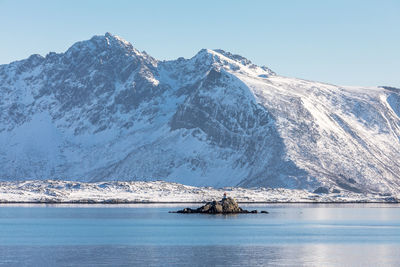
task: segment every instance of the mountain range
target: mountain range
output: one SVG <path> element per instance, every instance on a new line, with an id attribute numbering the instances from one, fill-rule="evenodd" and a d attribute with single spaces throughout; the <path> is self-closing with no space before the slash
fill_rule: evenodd
<path id="1" fill-rule="evenodd" d="M 400 89 L 385 86 L 379 87 L 342 86 L 281 76 L 264 66 L 257 66 L 244 57 L 221 50 L 203 49 L 190 59 L 180 58 L 175 60 L 161 61 L 135 49 L 132 44 L 115 35 L 108 33 L 75 44 L 64 53 L 50 53 L 45 56 L 33 55 L 26 59 L 0 66 L 0 180 L 58 179 L 91 182 L 105 181 L 160 180 L 198 186 L 277 187 L 312 190 L 322 187 L 331 192 L 348 191 L 360 193 L 400 194 Z"/>

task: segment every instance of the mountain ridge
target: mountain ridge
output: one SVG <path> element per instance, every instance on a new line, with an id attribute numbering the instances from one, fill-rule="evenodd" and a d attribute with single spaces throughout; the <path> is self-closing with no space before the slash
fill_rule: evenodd
<path id="1" fill-rule="evenodd" d="M 322 186 L 329 188 L 358 192 L 399 194 L 400 164 L 394 160 L 400 156 L 400 92 L 387 87 L 346 87 L 279 76 L 267 67 L 254 65 L 249 59 L 220 50 L 203 49 L 190 59 L 160 61 L 136 49 L 128 42 L 117 36 L 107 33 L 74 44 L 64 53 L 50 53 L 45 56 L 33 55 L 27 59 L 0 66 L 1 115 L 0 120 L 0 180 L 27 179 L 62 179 L 88 181 L 117 180 L 152 180 L 159 179 L 197 186 L 259 186 L 313 189 Z"/>

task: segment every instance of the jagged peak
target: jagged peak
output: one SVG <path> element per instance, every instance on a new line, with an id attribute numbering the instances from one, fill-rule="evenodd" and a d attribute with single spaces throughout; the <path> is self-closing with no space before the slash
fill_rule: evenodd
<path id="1" fill-rule="evenodd" d="M 133 48 L 132 44 L 124 39 L 117 35 L 114 35 L 109 32 L 106 32 L 104 36 L 108 41 L 117 43 L 118 44 L 132 48 Z"/>
<path id="2" fill-rule="evenodd" d="M 128 56 L 132 56 L 141 60 L 145 61 L 154 66 L 159 62 L 145 52 L 141 52 L 135 48 L 134 48 L 132 44 L 119 36 L 111 34 L 110 32 L 107 32 L 103 35 L 94 35 L 91 39 L 83 41 L 77 42 L 68 49 L 65 54 L 68 56 L 79 54 L 85 55 L 86 54 L 95 55 L 99 55 L 103 53 L 118 53 L 122 55 Z"/>
<path id="3" fill-rule="evenodd" d="M 116 35 L 107 32 L 103 35 L 96 35 L 91 38 L 92 39 L 76 42 L 66 51 L 66 55 L 72 53 L 79 51 L 93 51 L 113 49 L 117 50 L 121 50 L 128 53 L 133 53 L 139 56 L 141 53 L 133 47 L 131 43 Z"/>
<path id="4" fill-rule="evenodd" d="M 33 64 L 38 64 L 44 60 L 46 59 L 42 56 L 38 54 L 32 54 L 27 60 L 27 62 L 29 62 Z"/>
<path id="5" fill-rule="evenodd" d="M 213 49 L 215 50 L 207 49 L 202 49 L 192 58 L 197 59 L 205 58 L 210 59 L 214 59 L 214 62 L 225 61 L 238 63 L 245 66 L 252 65 L 253 65 L 251 61 L 244 57 L 239 55 L 230 53 L 225 51 L 221 49 Z"/>
<path id="6" fill-rule="evenodd" d="M 221 49 L 213 49 L 215 50 L 208 49 L 201 49 L 195 56 L 190 59 L 208 65 L 216 65 L 220 67 L 224 67 L 234 71 L 238 71 L 239 70 L 247 72 L 250 69 L 257 72 L 257 73 L 261 72 L 266 72 L 267 76 L 276 74 L 272 70 L 265 66 L 258 66 L 254 64 L 248 59 L 240 55 L 235 54 L 225 51 Z"/>
<path id="7" fill-rule="evenodd" d="M 221 49 L 214 49 L 213 51 L 223 55 L 228 58 L 241 63 L 243 65 L 248 66 L 246 65 L 250 65 L 253 63 L 250 60 L 242 56 L 237 54 L 233 54 L 229 52 L 225 51 Z"/>

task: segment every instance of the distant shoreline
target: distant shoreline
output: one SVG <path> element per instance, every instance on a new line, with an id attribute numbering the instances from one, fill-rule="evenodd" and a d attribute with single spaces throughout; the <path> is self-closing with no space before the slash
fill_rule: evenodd
<path id="1" fill-rule="evenodd" d="M 97 202 L 74 201 L 66 202 L 56 202 L 50 201 L 46 202 L 34 201 L 29 202 L 17 201 L 1 201 L 0 205 L 17 204 L 42 204 L 61 205 L 68 204 L 91 205 L 106 205 L 141 204 L 199 204 L 203 204 L 208 201 L 196 202 L 181 202 L 177 201 L 161 202 L 154 201 L 140 202 L 131 202 L 133 201 L 125 202 L 126 201 L 114 202 L 105 201 Z M 267 202 L 269 201 L 263 202 L 244 202 L 238 201 L 237 204 L 400 204 L 399 200 L 398 202 L 381 201 L 352 201 L 330 202 L 309 202 L 305 201 L 301 202 Z"/>
<path id="2" fill-rule="evenodd" d="M 0 204 L 119 204 L 198 204 L 221 199 L 225 193 L 230 197 L 234 198 L 238 203 L 245 204 L 333 204 L 380 203 L 400 203 L 400 195 L 357 193 L 348 191 L 321 193 L 316 193 L 305 190 L 280 188 L 247 188 L 233 187 L 219 188 L 190 186 L 162 181 L 140 182 L 105 182 L 91 183 L 56 180 L 37 181 L 26 181 L 4 182 L 0 183 Z"/>

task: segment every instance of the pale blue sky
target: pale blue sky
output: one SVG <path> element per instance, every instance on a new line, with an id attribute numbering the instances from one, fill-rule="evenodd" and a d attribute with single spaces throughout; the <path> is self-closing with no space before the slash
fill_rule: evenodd
<path id="1" fill-rule="evenodd" d="M 174 59 L 180 56 L 189 58 L 202 48 L 220 48 L 246 57 L 259 65 L 265 65 L 282 75 L 345 85 L 388 85 L 400 87 L 400 0 L 342 0 L 301 0 L 252 1 L 218 0 L 187 1 L 162 0 L 124 1 L 76 0 L 62 1 L 58 0 L 44 1 L 0 0 L 0 65 L 25 58 L 34 53 L 45 55 L 50 51 L 63 52 L 76 41 L 85 40 L 94 35 L 103 34 L 107 31 L 120 36 L 129 41 L 139 50 L 144 50 L 157 59 Z"/>

